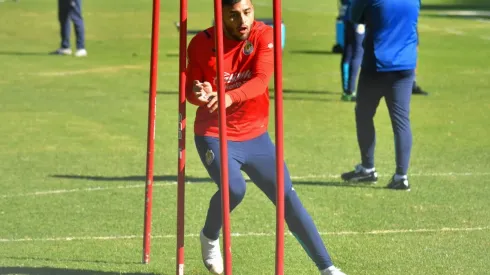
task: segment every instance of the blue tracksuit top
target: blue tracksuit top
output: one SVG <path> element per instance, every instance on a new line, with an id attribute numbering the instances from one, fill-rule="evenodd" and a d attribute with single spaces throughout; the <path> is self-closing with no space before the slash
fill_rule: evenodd
<path id="1" fill-rule="evenodd" d="M 366 34 L 363 42 L 364 52 L 362 68 L 371 71 L 384 72 L 408 70 L 415 69 L 417 61 L 417 50 L 418 38 L 417 29 L 418 17 L 420 9 L 420 0 L 352 0 L 348 11 L 350 20 L 356 23 L 362 23 L 366 24 Z"/>

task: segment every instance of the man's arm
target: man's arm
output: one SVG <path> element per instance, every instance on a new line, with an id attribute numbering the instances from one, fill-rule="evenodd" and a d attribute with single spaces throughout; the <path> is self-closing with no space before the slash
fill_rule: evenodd
<path id="1" fill-rule="evenodd" d="M 352 0 L 351 4 L 348 10 L 348 17 L 352 22 L 356 23 L 361 24 L 365 23 L 364 16 L 364 12 L 367 5 L 370 0 Z"/>
<path id="2" fill-rule="evenodd" d="M 231 98 L 233 103 L 237 103 L 254 98 L 264 93 L 268 85 L 274 71 L 274 60 L 273 37 L 273 32 L 271 28 L 269 28 L 260 36 L 256 50 L 256 59 L 252 69 L 252 78 L 238 88 L 228 91 L 227 93 Z"/>
<path id="3" fill-rule="evenodd" d="M 186 83 L 185 88 L 187 101 L 194 105 L 200 106 L 205 104 L 204 102 L 198 99 L 198 96 L 193 89 L 194 87 L 195 80 L 203 81 L 204 75 L 198 63 L 196 56 L 197 52 L 195 47 L 194 38 L 189 44 L 187 51 L 187 56 L 188 62 L 186 70 Z"/>

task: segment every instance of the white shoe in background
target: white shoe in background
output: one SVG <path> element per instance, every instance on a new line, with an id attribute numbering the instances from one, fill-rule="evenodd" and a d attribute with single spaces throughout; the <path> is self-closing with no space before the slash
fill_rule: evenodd
<path id="1" fill-rule="evenodd" d="M 88 55 L 87 51 L 85 50 L 87 49 L 79 49 L 75 52 L 75 56 L 78 57 L 84 57 Z"/>
<path id="2" fill-rule="evenodd" d="M 72 55 L 72 50 L 69 48 L 60 48 L 50 54 L 59 55 Z"/>

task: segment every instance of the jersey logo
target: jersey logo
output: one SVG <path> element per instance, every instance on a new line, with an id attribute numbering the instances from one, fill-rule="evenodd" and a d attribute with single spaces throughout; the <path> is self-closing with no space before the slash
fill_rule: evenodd
<path id="1" fill-rule="evenodd" d="M 253 52 L 254 48 L 251 42 L 247 40 L 245 46 L 243 48 L 243 52 L 245 55 L 249 55 Z"/>
<path id="2" fill-rule="evenodd" d="M 209 148 L 205 155 L 205 160 L 207 165 L 209 166 L 213 161 L 215 157 L 214 152 L 211 150 Z"/>

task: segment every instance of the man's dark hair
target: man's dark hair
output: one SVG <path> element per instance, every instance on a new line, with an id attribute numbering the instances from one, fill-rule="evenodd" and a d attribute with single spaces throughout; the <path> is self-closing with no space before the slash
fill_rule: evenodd
<path id="1" fill-rule="evenodd" d="M 222 0 L 222 6 L 231 6 L 235 4 L 240 2 L 242 0 Z"/>

